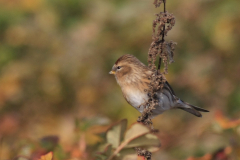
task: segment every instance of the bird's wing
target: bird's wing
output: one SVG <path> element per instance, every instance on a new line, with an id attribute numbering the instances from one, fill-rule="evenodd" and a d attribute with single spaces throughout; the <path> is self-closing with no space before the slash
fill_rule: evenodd
<path id="1" fill-rule="evenodd" d="M 164 87 L 163 88 L 169 91 L 169 93 L 170 91 L 172 95 L 176 96 L 175 92 L 174 91 L 168 82 L 167 81 L 164 83 Z"/>
<path id="2" fill-rule="evenodd" d="M 164 83 L 164 84 L 163 88 L 158 91 L 159 93 L 159 95 L 163 94 L 166 96 L 164 97 L 168 99 L 168 101 L 165 100 L 167 99 L 162 99 L 162 97 L 160 96 L 160 98 L 164 101 L 166 102 L 164 103 L 168 102 L 170 106 L 170 103 L 174 103 L 179 99 L 175 94 L 173 90 L 167 81 Z"/>

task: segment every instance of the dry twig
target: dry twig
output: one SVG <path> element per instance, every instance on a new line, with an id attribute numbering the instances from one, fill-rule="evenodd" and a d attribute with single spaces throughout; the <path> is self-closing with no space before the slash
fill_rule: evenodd
<path id="1" fill-rule="evenodd" d="M 139 117 L 138 122 L 140 122 L 148 126 L 148 127 L 152 127 L 151 115 L 155 105 L 159 103 L 156 95 L 158 90 L 161 89 L 166 81 L 164 74 L 168 74 L 168 63 L 170 63 L 174 62 L 173 59 L 174 54 L 173 53 L 176 43 L 172 41 L 166 41 L 165 38 L 166 37 L 168 32 L 171 30 L 175 23 L 175 17 L 171 14 L 166 11 L 166 0 L 154 0 L 154 3 L 155 7 L 159 7 L 163 3 L 164 7 L 163 9 L 164 11 L 157 14 L 156 13 L 156 18 L 153 22 L 153 27 L 152 42 L 149 49 L 148 54 L 148 65 L 154 73 L 148 79 L 152 81 L 150 82 L 149 89 L 145 91 L 147 92 L 149 97 L 148 102 L 144 104 L 145 108 L 141 116 Z M 137 149 L 139 155 L 145 156 L 145 159 L 150 160 L 151 160 L 151 152 L 141 149 Z M 162 61 L 164 65 L 164 70 L 162 74 L 160 70 L 161 64 Z M 158 66 L 157 68 L 155 62 L 156 64 L 157 56 L 159 59 Z M 148 154 L 143 154 L 143 153 L 147 153 Z"/>

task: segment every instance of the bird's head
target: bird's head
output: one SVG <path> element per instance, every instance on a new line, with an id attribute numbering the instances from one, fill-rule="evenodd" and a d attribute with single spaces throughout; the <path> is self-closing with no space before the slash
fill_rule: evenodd
<path id="1" fill-rule="evenodd" d="M 114 74 L 117 80 L 120 85 L 124 83 L 130 83 L 140 80 L 144 77 L 146 77 L 146 75 L 149 70 L 150 69 L 146 66 L 140 61 L 135 57 L 132 55 L 127 54 L 122 56 L 117 60 L 113 66 L 111 72 L 110 70 L 109 74 Z"/>

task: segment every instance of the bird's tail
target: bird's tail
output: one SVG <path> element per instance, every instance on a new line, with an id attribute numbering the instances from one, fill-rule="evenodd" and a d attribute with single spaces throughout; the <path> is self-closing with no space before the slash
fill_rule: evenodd
<path id="1" fill-rule="evenodd" d="M 209 111 L 204 109 L 190 104 L 186 102 L 182 101 L 181 105 L 179 106 L 178 107 L 178 108 L 190 113 L 198 117 L 202 117 L 201 113 L 199 112 L 209 112 Z"/>

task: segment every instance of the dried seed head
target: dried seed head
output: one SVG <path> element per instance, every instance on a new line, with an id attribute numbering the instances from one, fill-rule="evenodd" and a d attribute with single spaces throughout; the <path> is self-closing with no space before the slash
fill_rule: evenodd
<path id="1" fill-rule="evenodd" d="M 168 64 L 174 62 L 173 59 L 174 54 L 173 52 L 175 48 L 176 44 L 175 42 L 171 41 L 167 42 L 164 38 L 168 35 L 167 34 L 172 28 L 175 24 L 175 17 L 171 14 L 167 12 L 161 12 L 157 14 L 155 14 L 156 17 L 154 21 L 153 19 L 152 26 L 152 32 L 153 30 L 152 38 L 152 42 L 149 48 L 148 55 L 148 66 L 151 70 L 153 74 L 147 79 L 151 81 L 148 90 L 144 90 L 144 92 L 147 92 L 149 98 L 147 103 L 144 104 L 145 108 L 141 116 L 138 120 L 140 122 L 147 125 L 151 125 L 152 123 L 150 118 L 153 112 L 151 111 L 155 108 L 153 107 L 158 105 L 159 101 L 158 102 L 157 92 L 162 89 L 166 80 L 163 74 L 167 74 L 168 70 Z M 156 65 L 156 61 L 160 56 L 160 61 L 159 63 L 163 62 L 164 70 L 162 74 L 157 68 Z M 155 7 L 159 7 L 162 3 L 166 3 L 166 0 L 154 0 L 154 3 Z"/>

